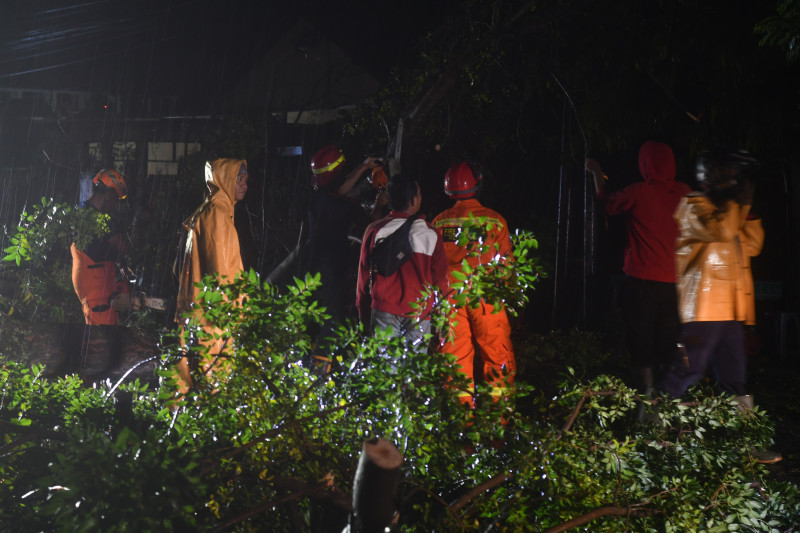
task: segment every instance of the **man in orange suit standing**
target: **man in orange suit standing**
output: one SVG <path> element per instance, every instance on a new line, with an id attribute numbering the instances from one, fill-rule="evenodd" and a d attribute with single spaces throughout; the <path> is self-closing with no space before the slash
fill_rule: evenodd
<path id="1" fill-rule="evenodd" d="M 432 224 L 442 232 L 449 269 L 448 273 L 450 285 L 457 282 L 451 271 L 461 271 L 464 259 L 474 269 L 480 264 L 487 264 L 496 257 L 501 261 L 512 261 L 513 255 L 507 222 L 499 213 L 482 205 L 476 198 L 483 180 L 483 171 L 477 163 L 461 162 L 451 167 L 445 175 L 444 184 L 445 193 L 456 202 L 454 206 L 438 215 Z M 474 369 L 475 343 L 482 363 L 484 379 L 492 385 L 492 396 L 494 400 L 509 396 L 513 383 L 516 366 L 514 353 L 510 337 L 511 329 L 505 309 L 495 307 L 481 298 L 480 302 L 468 302 L 466 306 L 457 309 L 453 324 L 453 337 L 442 346 L 441 351 L 455 356 L 460 370 L 471 380 L 471 390 L 460 392 L 459 397 L 461 401 L 474 407 Z M 457 240 L 462 226 L 470 217 L 483 219 L 486 225 L 481 232 L 480 251 L 478 256 L 469 255 L 470 245 L 458 245 Z"/>

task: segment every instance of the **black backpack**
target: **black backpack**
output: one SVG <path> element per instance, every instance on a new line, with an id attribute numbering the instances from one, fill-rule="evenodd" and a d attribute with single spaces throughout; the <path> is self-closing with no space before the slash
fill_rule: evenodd
<path id="1" fill-rule="evenodd" d="M 398 229 L 386 237 L 376 240 L 373 247 L 371 260 L 373 272 L 383 276 L 389 276 L 397 272 L 400 268 L 411 256 L 413 252 L 409 236 L 411 226 L 416 219 L 416 216 L 409 216 Z"/>

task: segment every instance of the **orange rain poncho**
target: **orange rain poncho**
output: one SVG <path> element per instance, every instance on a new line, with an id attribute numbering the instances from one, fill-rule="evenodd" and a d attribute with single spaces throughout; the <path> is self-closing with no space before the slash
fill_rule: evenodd
<path id="1" fill-rule="evenodd" d="M 198 296 L 201 289 L 195 286 L 206 275 L 216 274 L 221 281 L 233 281 L 234 277 L 243 270 L 238 235 L 234 222 L 235 191 L 237 175 L 242 165 L 246 166 L 246 161 L 237 159 L 219 159 L 205 163 L 205 180 L 208 191 L 205 201 L 183 224 L 188 233 L 179 275 L 179 286 L 175 321 L 183 322 L 182 314 L 191 309 L 193 303 L 198 303 Z M 184 357 L 178 366 L 183 393 L 187 390 L 190 379 L 187 361 Z M 213 356 L 219 354 L 222 348 L 222 340 L 209 348 L 208 355 Z M 213 358 L 203 363 L 203 371 L 208 370 L 208 366 L 213 364 L 214 368 L 221 366 L 219 362 L 212 364 Z M 213 332 L 213 326 L 206 324 L 204 328 Z M 197 306 L 194 310 L 198 317 L 201 311 Z"/>
<path id="2" fill-rule="evenodd" d="M 181 321 L 181 316 L 195 302 L 200 291 L 194 284 L 200 282 L 204 276 L 216 273 L 221 280 L 232 281 L 236 274 L 243 270 L 238 237 L 234 222 L 235 186 L 238 173 L 242 164 L 246 165 L 246 160 L 230 159 L 220 159 L 205 163 L 205 181 L 209 192 L 203 204 L 188 218 L 182 223 L 188 232 L 181 270 L 179 274 L 179 287 L 176 312 L 176 321 Z"/>
<path id="3" fill-rule="evenodd" d="M 715 321 L 740 321 L 747 325 L 755 325 L 754 285 L 750 266 L 750 258 L 760 253 L 764 240 L 764 232 L 760 219 L 749 217 L 750 206 L 739 204 L 731 199 L 721 210 L 705 195 L 693 193 L 683 199 L 674 215 L 679 227 L 680 234 L 676 244 L 676 259 L 678 279 L 679 311 L 681 323 Z"/>

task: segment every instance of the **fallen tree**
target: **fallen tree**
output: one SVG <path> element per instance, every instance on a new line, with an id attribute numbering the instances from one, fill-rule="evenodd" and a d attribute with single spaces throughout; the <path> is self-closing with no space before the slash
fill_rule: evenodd
<path id="1" fill-rule="evenodd" d="M 20 530 L 186 529 L 298 531 L 342 531 L 353 508 L 353 485 L 364 440 L 382 436 L 403 455 L 392 526 L 397 531 L 439 530 L 562 531 L 582 525 L 594 531 L 729 531 L 734 524 L 764 531 L 792 528 L 800 509 L 800 494 L 795 486 L 772 480 L 766 468 L 753 462 L 750 449 L 770 444 L 772 423 L 758 410 L 743 414 L 731 399 L 697 392 L 691 403 L 662 400 L 657 424 L 638 426 L 633 415 L 641 400 L 616 378 L 576 379 L 565 366 L 561 381 L 545 393 L 519 380 L 514 403 L 485 401 L 487 390 L 479 387 L 477 411 L 466 413 L 455 395 L 462 379 L 448 358 L 413 354 L 398 339 L 365 337 L 358 328 L 340 327 L 335 338 L 335 371 L 321 376 L 300 363 L 313 348 L 306 326 L 325 317 L 311 297 L 319 282 L 310 276 L 281 292 L 251 273 L 231 284 L 206 291 L 206 315 L 232 334 L 231 373 L 213 388 L 201 378 L 175 412 L 164 407 L 173 390 L 169 385 L 157 392 L 129 383 L 86 388 L 77 377 L 44 380 L 40 369 L 6 363 L 0 372 L 0 415 L 3 444 L 0 450 L 0 524 Z M 165 364 L 181 352 L 175 344 L 165 350 Z M 233 295 L 247 294 L 240 307 Z"/>

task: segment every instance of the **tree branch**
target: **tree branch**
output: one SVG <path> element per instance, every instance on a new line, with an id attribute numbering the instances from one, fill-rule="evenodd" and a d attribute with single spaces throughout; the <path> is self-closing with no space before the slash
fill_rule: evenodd
<path id="1" fill-rule="evenodd" d="M 453 512 L 457 512 L 476 497 L 485 492 L 499 486 L 515 475 L 509 472 L 503 472 L 478 485 L 454 502 L 450 507 Z"/>
<path id="2" fill-rule="evenodd" d="M 210 530 L 213 533 L 225 530 L 237 524 L 255 516 L 273 507 L 303 498 L 307 497 L 311 497 L 318 493 L 326 493 L 329 489 L 333 489 L 338 493 L 331 476 L 327 476 L 320 481 L 312 485 L 302 486 L 302 482 L 288 478 L 282 480 L 281 484 L 288 486 L 296 486 L 300 487 L 296 491 L 271 501 L 265 503 L 249 511 L 218 525 Z M 335 501 L 340 499 L 323 497 L 320 499 L 331 499 Z M 347 510 L 352 511 L 351 506 Z"/>
<path id="3" fill-rule="evenodd" d="M 588 397 L 597 396 L 612 396 L 618 394 L 618 391 L 586 391 L 579 401 L 575 408 L 574 408 L 570 417 L 565 425 L 562 429 L 562 433 L 568 431 L 577 418 L 578 415 L 585 401 Z"/>
<path id="4" fill-rule="evenodd" d="M 4 432 L 13 433 L 21 433 L 20 437 L 12 441 L 0 448 L 0 457 L 10 454 L 19 446 L 29 441 L 33 441 L 42 438 L 65 442 L 67 439 L 65 434 L 60 432 L 35 428 L 28 426 L 21 426 L 4 422 L 0 422 L 0 427 Z"/>
<path id="5" fill-rule="evenodd" d="M 464 530 L 464 523 L 452 507 L 437 494 L 422 486 L 416 486 L 410 494 L 404 498 L 403 503 L 400 507 L 404 507 L 407 502 L 418 492 L 425 492 L 430 497 L 437 501 L 445 507 L 453 518 L 455 519 L 461 529 Z"/>
<path id="6" fill-rule="evenodd" d="M 562 533 L 571 529 L 588 523 L 598 518 L 605 516 L 624 516 L 643 517 L 656 515 L 659 511 L 652 509 L 636 509 L 628 507 L 605 506 L 593 510 L 586 514 L 572 519 L 557 526 L 547 529 L 544 533 Z"/>
<path id="7" fill-rule="evenodd" d="M 407 135 L 413 130 L 414 124 L 413 119 L 423 115 L 430 111 L 450 90 L 456 82 L 461 71 L 469 58 L 474 56 L 476 50 L 490 48 L 496 45 L 504 31 L 510 28 L 536 5 L 535 0 L 525 4 L 502 24 L 494 25 L 487 35 L 476 44 L 467 48 L 437 80 L 430 88 L 405 115 L 409 122 L 407 129 Z"/>

